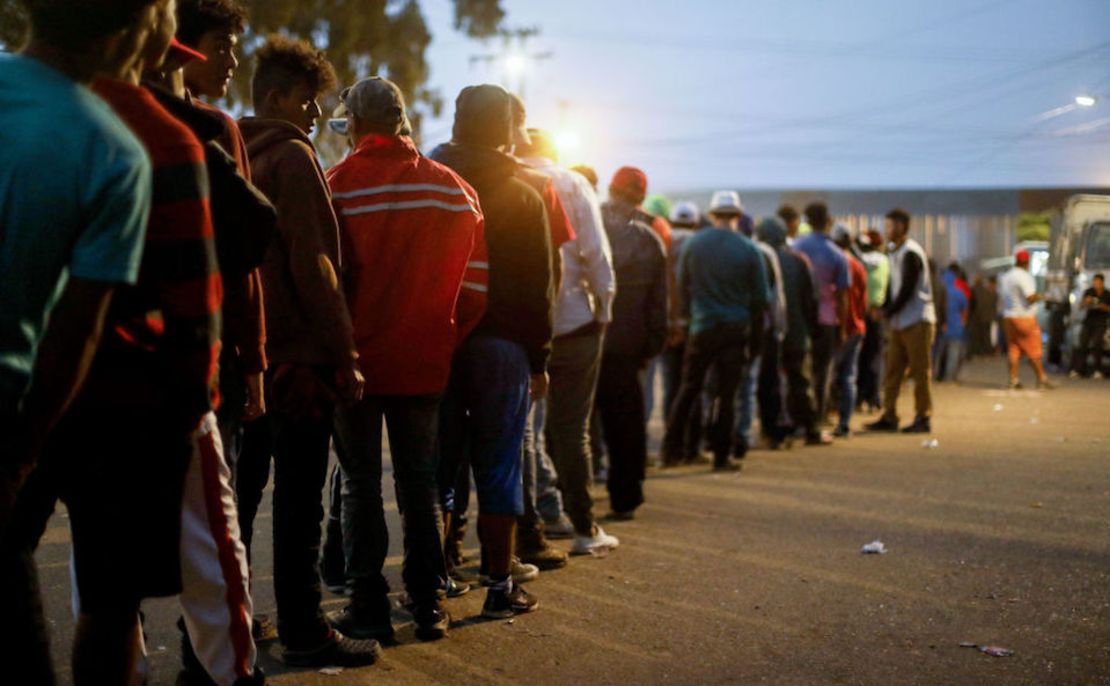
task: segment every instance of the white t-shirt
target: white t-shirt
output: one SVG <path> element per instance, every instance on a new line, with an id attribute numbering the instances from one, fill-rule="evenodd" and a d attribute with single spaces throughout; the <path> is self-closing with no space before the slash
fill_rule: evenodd
<path id="1" fill-rule="evenodd" d="M 1003 318 L 1030 318 L 1035 316 L 1035 305 L 1028 304 L 1028 297 L 1036 293 L 1036 283 L 1034 277 L 1027 270 L 1014 267 L 1004 274 L 1000 283 L 1002 314 Z"/>

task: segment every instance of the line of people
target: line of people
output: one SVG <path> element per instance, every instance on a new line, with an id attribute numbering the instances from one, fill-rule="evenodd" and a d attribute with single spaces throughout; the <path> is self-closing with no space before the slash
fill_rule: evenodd
<path id="1" fill-rule="evenodd" d="M 705 461 L 722 471 L 738 470 L 748 450 L 758 444 L 752 429 L 757 406 L 762 444 L 778 450 L 798 438 L 812 446 L 825 446 L 851 435 L 853 414 L 862 405 L 884 410 L 881 417 L 865 426 L 870 431 L 931 432 L 931 359 L 937 319 L 933 284 L 923 248 L 909 237 L 910 216 L 898 209 L 887 214 L 885 240 L 876 230 L 857 235 L 846 225 L 833 220 L 823 202 L 809 204 L 803 214 L 810 231 L 801 235 L 802 215 L 789 205 L 757 222 L 747 215 L 737 193 L 722 190 L 713 195 L 704 224 L 692 202 L 678 203 L 671 214 L 679 248 L 672 250 L 675 288 L 670 340 L 664 358 L 664 411 L 667 426 L 660 458 L 663 467 Z M 915 420 L 901 427 L 896 406 L 905 378 L 912 378 L 915 390 Z M 710 456 L 702 455 L 702 433 L 707 433 Z"/>
<path id="2" fill-rule="evenodd" d="M 0 647 L 25 684 L 54 683 L 34 555 L 58 500 L 66 503 L 72 537 L 75 602 L 74 677 L 78 684 L 127 684 L 144 670 L 140 603 L 148 597 L 180 595 L 183 664 L 179 684 L 262 684 L 256 641 L 277 635 L 286 665 L 371 665 L 395 636 L 390 588 L 383 572 L 390 541 L 383 494 L 385 424 L 402 532 L 404 598 L 419 640 L 443 639 L 451 624 L 448 600 L 485 585 L 484 618 L 505 618 L 540 607 L 523 584 L 569 561 L 551 539 L 570 539 L 569 555 L 603 555 L 621 545 L 602 525 L 592 495 L 597 435 L 607 457 L 608 523 L 632 520 L 645 500 L 648 446 L 644 372 L 660 357 L 667 419 L 661 458 L 664 467 L 701 461 L 704 435 L 716 470 L 736 470 L 759 432 L 772 449 L 799 439 L 816 447 L 850 436 L 857 406 L 883 407 L 869 431 L 930 432 L 932 360 L 940 304 L 927 255 L 909 236 L 910 215 L 898 209 L 886 215 L 886 237 L 837 224 L 821 202 L 803 209 L 811 234 L 799 235 L 802 216 L 790 206 L 755 222 L 734 190 L 715 193 L 704 223 L 696 205 L 681 202 L 667 219 L 646 211 L 648 175 L 632 166 L 616 171 L 601 202 L 593 169 L 562 167 L 551 134 L 528 125 L 525 103 L 498 85 L 468 86 L 456 98 L 452 139 L 423 156 L 415 145 L 403 95 L 389 80 L 373 76 L 341 89 L 329 125 L 350 144 L 345 159 L 326 171 L 312 142 L 324 98 L 338 89 L 326 54 L 304 41 L 277 34 L 256 47 L 250 83 L 254 115 L 236 120 L 208 103 L 225 97 L 249 17 L 236 0 L 28 0 L 33 39 L 21 55 L 0 55 L 0 289 L 0 425 L 4 430 L 0 499 Z M 273 472 L 273 575 L 277 625 L 253 610 L 250 554 L 259 507 Z M 471 489 L 477 492 L 478 579 L 463 574 Z M 914 420 L 901 426 L 897 400 L 906 377 L 914 383 Z M 322 585 L 351 597 L 337 612 L 322 611 Z M 339 462 L 324 502 L 332 445 Z"/>
<path id="3" fill-rule="evenodd" d="M 394 635 L 390 589 L 383 574 L 389 536 L 382 493 L 384 421 L 403 531 L 405 601 L 420 640 L 442 639 L 451 625 L 445 600 L 470 590 L 460 570 L 471 480 L 476 488 L 485 618 L 535 611 L 540 603 L 521 584 L 568 561 L 545 534 L 572 539 L 570 555 L 601 555 L 620 546 L 594 513 L 589 427 L 595 401 L 606 430 L 612 520 L 628 520 L 643 502 L 647 444 L 639 373 L 663 348 L 668 335 L 668 225 L 641 210 L 648 179 L 638 168 L 618 171 L 602 204 L 589 171 L 562 168 L 551 135 L 527 125 L 524 102 L 497 85 L 473 86 L 458 94 L 452 140 L 424 156 L 415 147 L 402 93 L 387 79 L 371 77 L 341 90 L 333 128 L 346 134 L 351 150 L 342 162 L 325 171 L 312 141 L 323 98 L 337 88 L 327 56 L 305 41 L 275 34 L 256 48 L 250 84 L 254 115 L 237 120 L 206 102 L 226 96 L 248 17 L 236 0 L 28 0 L 33 37 L 21 54 L 1 56 L 0 247 L 4 309 L 0 319 L 0 422 L 5 430 L 0 488 L 0 645 L 19 684 L 55 682 L 34 556 L 58 500 L 68 507 L 76 621 L 72 671 L 77 684 L 125 684 L 144 678 L 141 600 L 178 594 L 183 663 L 178 684 L 262 684 L 256 641 L 277 633 L 286 665 L 371 665 Z M 258 510 L 272 470 L 275 626 L 253 610 L 250 554 Z M 333 522 L 322 545 L 323 497 L 332 443 L 338 458 Z M 328 585 L 351 596 L 347 606 L 326 615 L 321 606 L 321 559 Z"/>

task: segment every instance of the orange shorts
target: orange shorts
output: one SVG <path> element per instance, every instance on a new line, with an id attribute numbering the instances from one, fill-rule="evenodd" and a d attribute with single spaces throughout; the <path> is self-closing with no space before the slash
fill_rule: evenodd
<path id="1" fill-rule="evenodd" d="M 1007 318 L 1003 320 L 1004 330 L 1007 342 L 1009 359 L 1014 362 L 1018 361 L 1022 354 L 1032 360 L 1040 360 L 1043 353 L 1041 330 L 1035 318 Z"/>

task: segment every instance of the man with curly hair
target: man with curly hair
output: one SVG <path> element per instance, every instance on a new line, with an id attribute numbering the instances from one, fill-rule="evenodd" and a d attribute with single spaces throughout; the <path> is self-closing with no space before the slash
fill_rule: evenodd
<path id="1" fill-rule="evenodd" d="M 225 344 L 220 361 L 220 388 L 223 401 L 218 414 L 221 434 L 230 467 L 234 474 L 245 442 L 249 440 L 265 452 L 267 443 L 261 423 L 251 423 L 265 413 L 262 380 L 267 363 L 264 350 L 265 336 L 261 280 L 257 269 L 225 280 Z M 239 65 L 234 52 L 247 21 L 246 10 L 235 0 L 180 0 L 177 11 L 178 27 L 176 39 L 204 57 L 187 61 L 182 70 L 188 95 L 191 103 L 218 116 L 223 120 L 225 130 L 216 140 L 234 159 L 245 180 L 251 180 L 247 150 L 240 131 L 234 119 L 216 107 L 197 98 L 217 100 L 226 96 L 229 83 Z M 250 239 L 255 239 L 257 227 L 234 227 Z"/>
<path id="2" fill-rule="evenodd" d="M 323 514 L 322 501 L 336 401 L 355 401 L 361 397 L 363 380 L 359 370 L 351 320 L 337 275 L 340 267 L 339 230 L 328 186 L 309 136 L 321 111 L 317 98 L 335 86 L 335 72 L 325 56 L 306 42 L 273 35 L 258 51 L 251 89 L 256 115 L 239 122 L 248 148 L 254 181 L 279 210 L 278 235 L 268 250 L 261 269 L 267 322 L 269 425 L 273 440 L 274 478 L 273 516 L 275 593 L 284 661 L 291 666 L 355 666 L 374 662 L 381 651 L 375 640 L 353 640 L 330 628 L 322 612 L 318 559 Z"/>

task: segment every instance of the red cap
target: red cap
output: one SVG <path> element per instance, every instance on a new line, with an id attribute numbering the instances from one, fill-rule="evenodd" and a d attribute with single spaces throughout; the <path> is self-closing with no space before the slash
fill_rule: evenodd
<path id="1" fill-rule="evenodd" d="M 170 48 L 171 52 L 183 63 L 193 60 L 203 61 L 207 61 L 206 55 L 182 43 L 175 37 L 171 40 Z"/>
<path id="2" fill-rule="evenodd" d="M 647 178 L 645 173 L 641 170 L 637 168 L 627 166 L 619 169 L 615 174 L 610 184 L 610 190 L 615 191 L 628 196 L 634 199 L 639 198 L 641 202 L 646 195 L 647 187 Z"/>
<path id="3" fill-rule="evenodd" d="M 1028 251 L 1023 249 L 1016 252 L 1014 258 L 1016 264 L 1021 265 L 1028 265 L 1030 261 L 1030 255 Z"/>

